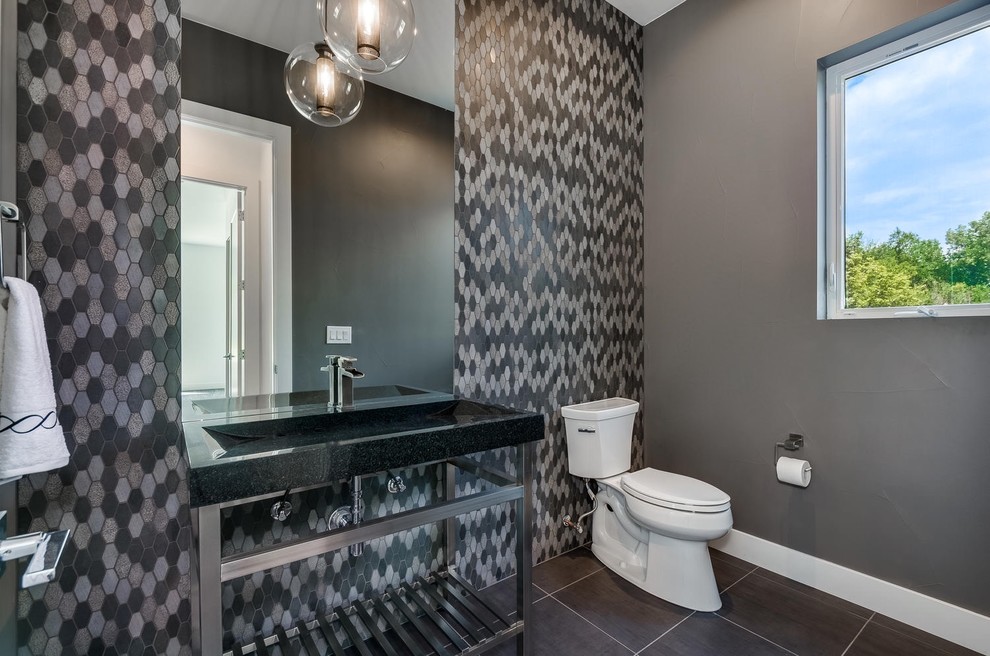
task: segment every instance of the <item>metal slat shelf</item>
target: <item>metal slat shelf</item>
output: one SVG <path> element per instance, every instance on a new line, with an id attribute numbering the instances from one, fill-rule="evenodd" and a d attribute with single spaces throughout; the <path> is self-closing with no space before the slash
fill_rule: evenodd
<path id="1" fill-rule="evenodd" d="M 356 603 L 347 609 L 338 606 L 330 616 L 321 616 L 308 623 L 301 622 L 288 630 L 278 626 L 273 635 L 266 638 L 257 637 L 252 644 L 235 646 L 226 656 L 245 656 L 251 654 L 278 656 L 341 656 L 347 652 L 370 656 L 376 654 L 407 656 L 470 654 L 481 653 L 517 635 L 523 628 L 523 620 L 512 621 L 496 609 L 476 590 L 455 574 L 447 572 L 418 578 L 414 584 L 403 583 L 399 588 L 389 588 L 384 596 Z M 340 637 L 345 635 L 350 645 L 346 648 Z M 383 621 L 389 630 L 382 632 L 379 621 Z"/>

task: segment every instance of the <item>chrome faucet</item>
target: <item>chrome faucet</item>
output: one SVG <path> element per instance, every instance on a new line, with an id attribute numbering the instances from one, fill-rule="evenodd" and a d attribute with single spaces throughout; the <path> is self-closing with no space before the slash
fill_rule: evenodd
<path id="1" fill-rule="evenodd" d="M 346 407 L 353 407 L 353 378 L 363 378 L 364 374 L 353 367 L 358 358 L 336 355 L 328 355 L 329 364 L 320 370 L 329 374 L 329 397 L 328 406 L 331 411 L 339 411 Z"/>

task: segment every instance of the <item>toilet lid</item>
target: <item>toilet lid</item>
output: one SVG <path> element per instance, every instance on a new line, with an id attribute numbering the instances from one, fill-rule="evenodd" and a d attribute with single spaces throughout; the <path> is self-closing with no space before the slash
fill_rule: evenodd
<path id="1" fill-rule="evenodd" d="M 600 421 L 637 413 L 640 403 L 632 400 L 617 397 L 567 406 L 561 408 L 562 416 L 566 419 L 575 419 L 589 421 Z"/>
<path id="2" fill-rule="evenodd" d="M 693 478 L 649 468 L 622 476 L 621 486 L 628 492 L 646 501 L 653 501 L 659 505 L 675 504 L 677 508 L 696 508 L 701 512 L 714 512 L 728 507 L 730 498 L 726 493 L 707 483 Z"/>

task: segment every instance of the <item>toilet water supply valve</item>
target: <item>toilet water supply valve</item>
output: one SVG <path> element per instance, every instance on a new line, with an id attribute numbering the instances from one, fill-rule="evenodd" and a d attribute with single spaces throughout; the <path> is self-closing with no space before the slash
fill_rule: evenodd
<path id="1" fill-rule="evenodd" d="M 570 514 L 563 516 L 563 525 L 576 530 L 579 534 L 583 534 L 584 529 L 581 524 L 586 518 L 594 513 L 598 507 L 598 502 L 597 497 L 591 486 L 591 481 L 585 480 L 585 487 L 589 496 L 593 502 L 593 506 L 591 510 L 579 516 L 576 520 L 572 521 Z"/>

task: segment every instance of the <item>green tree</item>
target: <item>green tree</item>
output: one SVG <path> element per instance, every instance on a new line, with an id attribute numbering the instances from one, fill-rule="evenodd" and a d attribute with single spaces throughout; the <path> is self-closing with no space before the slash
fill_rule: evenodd
<path id="1" fill-rule="evenodd" d="M 943 281 L 937 281 L 932 288 L 932 305 L 951 305 L 981 303 L 990 303 L 990 285 L 971 285 L 961 282 L 951 283 Z"/>
<path id="2" fill-rule="evenodd" d="M 885 242 L 878 244 L 864 240 L 862 231 L 849 235 L 846 242 L 846 307 L 852 308 L 985 303 L 990 303 L 990 212 L 985 212 L 980 219 L 946 232 L 946 248 L 936 239 L 922 239 L 915 233 L 896 229 Z"/>
<path id="3" fill-rule="evenodd" d="M 847 238 L 846 249 L 846 307 L 851 308 L 910 306 L 925 304 L 928 295 L 923 287 L 915 286 L 912 280 L 913 269 L 910 265 L 895 261 L 883 248 L 868 242 L 864 242 L 862 233 L 857 233 Z"/>
<path id="4" fill-rule="evenodd" d="M 968 224 L 947 232 L 946 241 L 949 252 L 949 262 L 952 269 L 951 282 L 961 282 L 971 286 L 981 286 L 990 285 L 990 212 L 985 212 L 981 218 Z"/>
<path id="5" fill-rule="evenodd" d="M 917 234 L 896 229 L 884 244 L 878 247 L 879 254 L 912 269 L 912 283 L 920 286 L 931 287 L 936 280 L 943 280 L 947 277 L 949 265 L 941 244 L 935 239 L 921 240 Z"/>

